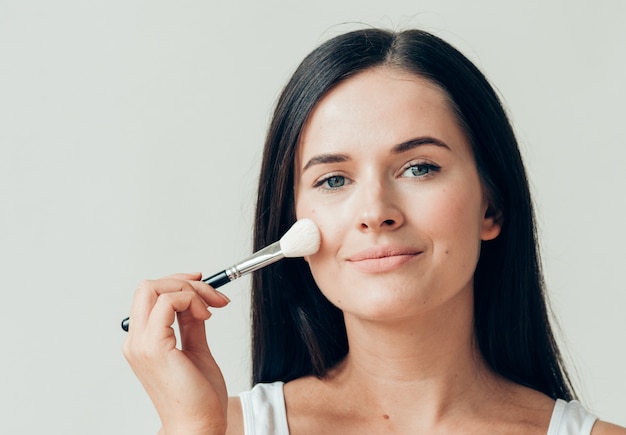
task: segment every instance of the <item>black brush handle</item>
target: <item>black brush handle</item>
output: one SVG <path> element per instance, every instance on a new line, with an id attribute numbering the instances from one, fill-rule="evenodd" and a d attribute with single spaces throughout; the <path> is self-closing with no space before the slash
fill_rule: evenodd
<path id="1" fill-rule="evenodd" d="M 204 279 L 202 281 L 208 284 L 214 288 L 217 288 L 222 286 L 230 282 L 231 280 L 228 276 L 225 270 Z"/>

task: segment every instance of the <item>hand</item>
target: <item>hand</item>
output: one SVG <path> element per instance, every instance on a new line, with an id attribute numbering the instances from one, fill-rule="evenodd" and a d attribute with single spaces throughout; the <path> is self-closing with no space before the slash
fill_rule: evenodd
<path id="1" fill-rule="evenodd" d="M 226 429 L 227 393 L 223 377 L 208 347 L 204 322 L 211 316 L 208 307 L 222 307 L 228 304 L 228 298 L 200 280 L 202 274 L 180 274 L 156 280 L 148 280 L 141 283 L 135 293 L 131 313 L 132 324 L 124 345 L 124 355 L 143 385 L 154 404 L 163 424 L 162 434 L 224 433 Z M 177 316 L 181 340 L 181 349 L 176 348 L 176 338 L 172 326 Z"/>

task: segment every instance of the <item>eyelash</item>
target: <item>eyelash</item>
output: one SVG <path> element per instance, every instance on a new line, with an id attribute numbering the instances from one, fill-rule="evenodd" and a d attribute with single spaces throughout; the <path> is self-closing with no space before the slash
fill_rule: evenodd
<path id="1" fill-rule="evenodd" d="M 313 186 L 313 187 L 323 189 L 321 190 L 328 191 L 333 191 L 345 186 L 346 182 L 346 177 L 341 175 L 334 174 L 330 174 L 317 181 Z M 335 187 L 325 186 L 326 183 L 333 178 L 342 178 L 344 182 L 345 183 L 341 185 L 343 186 Z"/>
<path id="2" fill-rule="evenodd" d="M 434 172 L 439 172 L 441 169 L 441 167 L 432 163 L 426 162 L 411 162 L 402 170 L 402 174 L 411 169 L 412 168 L 418 168 L 426 169 L 427 173 L 420 175 L 414 175 L 406 178 L 423 178 L 432 176 Z"/>
<path id="3" fill-rule="evenodd" d="M 316 181 L 313 186 L 315 188 L 319 188 L 326 191 L 334 191 L 343 187 L 347 184 L 349 184 L 349 180 L 347 180 L 345 176 L 336 174 L 330 174 Z M 409 176 L 405 178 L 424 178 L 432 176 L 432 172 L 439 172 L 442 168 L 439 166 L 431 163 L 425 162 L 413 162 L 408 165 L 402 170 L 401 174 L 403 174 L 410 169 L 419 167 L 428 171 L 424 175 L 420 175 Z M 342 186 L 332 187 L 325 185 L 326 183 L 335 178 L 341 178 L 343 182 Z"/>

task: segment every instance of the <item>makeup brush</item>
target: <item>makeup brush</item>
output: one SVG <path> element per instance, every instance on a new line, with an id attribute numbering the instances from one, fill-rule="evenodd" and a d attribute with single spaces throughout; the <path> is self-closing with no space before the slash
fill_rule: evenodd
<path id="1" fill-rule="evenodd" d="M 249 257 L 226 269 L 202 280 L 204 282 L 215 288 L 219 287 L 254 271 L 262 268 L 278 261 L 284 258 L 292 258 L 301 257 L 314 254 L 318 251 L 320 243 L 320 234 L 317 226 L 311 219 L 302 219 L 295 222 L 292 226 L 283 236 L 280 240 L 256 252 Z M 122 321 L 121 326 L 123 330 L 128 331 L 130 319 L 127 317 Z"/>

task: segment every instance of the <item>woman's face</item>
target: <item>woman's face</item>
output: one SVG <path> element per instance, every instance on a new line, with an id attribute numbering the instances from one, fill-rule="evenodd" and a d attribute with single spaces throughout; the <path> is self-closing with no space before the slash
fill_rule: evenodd
<path id="1" fill-rule="evenodd" d="M 464 291 L 472 291 L 473 274 L 478 260 L 481 240 L 491 239 L 499 235 L 500 227 L 488 213 L 488 202 L 481 185 L 469 141 L 459 124 L 445 94 L 434 84 L 418 76 L 390 68 L 374 68 L 358 74 L 334 87 L 315 107 L 302 133 L 296 158 L 296 213 L 298 218 L 311 218 L 320 226 L 322 242 L 319 252 L 307 258 L 317 284 L 328 299 L 347 314 L 378 320 L 403 318 L 436 307 Z"/>

